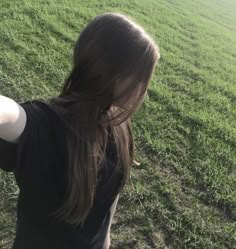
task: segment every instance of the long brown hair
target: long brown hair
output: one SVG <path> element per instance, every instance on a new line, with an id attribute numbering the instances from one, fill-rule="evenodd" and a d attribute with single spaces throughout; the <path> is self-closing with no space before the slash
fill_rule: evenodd
<path id="1" fill-rule="evenodd" d="M 134 143 L 132 135 L 130 118 L 142 103 L 152 74 L 159 57 L 159 49 L 151 37 L 137 24 L 126 16 L 118 13 L 106 13 L 96 17 L 83 29 L 78 40 L 75 44 L 73 54 L 73 67 L 59 95 L 49 100 L 51 105 L 61 113 L 69 128 L 67 132 L 68 152 L 68 184 L 64 202 L 57 214 L 61 219 L 74 225 L 83 224 L 93 204 L 96 189 L 98 172 L 103 166 L 106 160 L 106 149 L 108 141 L 111 136 L 117 157 L 114 158 L 115 167 L 124 175 L 119 191 L 121 190 L 129 177 L 130 168 L 134 158 Z"/>

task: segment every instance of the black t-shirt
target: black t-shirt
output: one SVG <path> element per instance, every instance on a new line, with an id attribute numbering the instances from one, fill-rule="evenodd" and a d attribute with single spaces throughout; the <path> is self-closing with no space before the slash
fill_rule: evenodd
<path id="1" fill-rule="evenodd" d="M 108 146 L 106 163 L 102 170 L 99 174 L 99 178 L 93 207 L 86 219 L 83 227 L 73 225 L 60 221 L 51 214 L 56 211 L 62 202 L 66 190 L 67 178 L 67 158 L 65 138 L 65 125 L 60 117 L 51 107 L 42 101 L 37 100 L 23 102 L 19 104 L 25 109 L 27 117 L 26 125 L 18 143 L 16 144 L 0 139 L 0 168 L 6 171 L 13 171 L 18 186 L 20 190 L 17 206 L 17 219 L 16 234 L 13 249 L 101 249 L 105 239 L 108 227 L 110 215 L 110 208 L 115 198 L 115 194 L 123 176 L 115 170 L 113 160 L 113 153 L 112 146 Z"/>

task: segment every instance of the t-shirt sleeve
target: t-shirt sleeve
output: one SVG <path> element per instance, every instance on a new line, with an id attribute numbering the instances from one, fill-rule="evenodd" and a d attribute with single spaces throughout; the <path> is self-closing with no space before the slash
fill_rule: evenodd
<path id="1" fill-rule="evenodd" d="M 0 138 L 0 168 L 5 171 L 9 172 L 13 171 L 17 163 L 17 154 L 18 144 L 7 141 Z"/>
<path id="2" fill-rule="evenodd" d="M 26 116 L 26 123 L 23 131 L 19 138 L 18 142 L 16 143 L 11 142 L 1 139 L 0 140 L 0 168 L 3 170 L 8 172 L 15 171 L 19 162 L 20 157 L 22 157 L 21 152 L 22 154 L 23 149 L 26 145 L 29 149 L 28 151 L 30 152 L 30 148 L 31 144 L 32 143 L 34 138 L 37 134 L 37 130 L 40 123 L 39 123 L 42 118 L 42 111 L 38 106 L 33 103 L 33 101 L 26 101 L 18 104 L 25 110 Z"/>

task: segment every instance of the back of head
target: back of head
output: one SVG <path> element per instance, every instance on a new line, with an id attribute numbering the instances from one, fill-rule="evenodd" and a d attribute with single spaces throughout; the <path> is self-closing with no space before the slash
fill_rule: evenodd
<path id="1" fill-rule="evenodd" d="M 109 118 L 117 121 L 114 123 L 120 123 L 127 119 L 140 105 L 149 83 L 155 64 L 159 57 L 159 50 L 150 36 L 145 32 L 143 28 L 123 15 L 116 13 L 108 13 L 95 17 L 84 29 L 74 47 L 73 69 L 66 82 L 62 91 L 61 96 L 68 96 L 69 100 L 73 96 L 75 101 L 79 100 L 89 102 L 96 108 L 97 114 L 96 118 L 101 118 L 100 114 L 106 112 L 111 106 L 116 107 L 116 116 L 113 112 Z"/>
<path id="2" fill-rule="evenodd" d="M 98 170 L 104 163 L 106 159 L 106 148 L 108 136 L 107 127 L 108 125 L 114 140 L 114 144 L 118 160 L 114 161 L 118 170 L 122 170 L 124 176 L 122 187 L 128 178 L 131 164 L 133 159 L 134 146 L 129 119 L 142 103 L 156 64 L 159 58 L 159 49 L 151 37 L 145 32 L 143 28 L 126 16 L 118 13 L 107 13 L 95 17 L 82 31 L 74 47 L 73 62 L 73 68 L 66 81 L 59 96 L 52 99 L 51 103 L 62 111 L 72 133 L 68 133 L 68 149 L 70 164 L 68 172 L 69 182 L 65 203 L 59 212 L 63 219 L 74 224 L 81 224 L 85 219 L 93 203 Z"/>

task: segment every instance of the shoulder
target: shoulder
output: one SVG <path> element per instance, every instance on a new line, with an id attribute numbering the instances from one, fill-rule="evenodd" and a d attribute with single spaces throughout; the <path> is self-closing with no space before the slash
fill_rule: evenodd
<path id="1" fill-rule="evenodd" d="M 45 123 L 49 124 L 48 120 L 55 119 L 53 110 L 47 102 L 41 99 L 30 100 L 18 103 L 14 100 L 10 98 L 1 95 L 0 98 L 0 138 L 1 138 L 8 142 L 15 143 L 19 143 L 20 137 L 25 133 L 31 131 L 29 130 L 35 131 L 36 128 L 43 125 Z"/>

